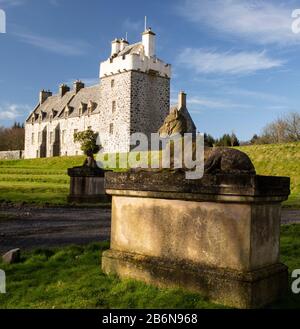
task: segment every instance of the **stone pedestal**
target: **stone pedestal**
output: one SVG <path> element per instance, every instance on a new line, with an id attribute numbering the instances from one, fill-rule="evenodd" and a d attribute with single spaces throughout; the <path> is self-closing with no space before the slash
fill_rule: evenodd
<path id="1" fill-rule="evenodd" d="M 140 280 L 163 287 L 182 287 L 199 292 L 215 302 L 238 308 L 254 308 L 261 307 L 278 299 L 286 292 L 288 281 L 287 267 L 280 263 L 279 251 L 281 204 L 289 195 L 290 178 L 280 177 L 268 177 L 252 175 L 206 175 L 200 180 L 186 180 L 183 172 L 154 172 L 133 172 L 131 173 L 107 173 L 105 187 L 108 194 L 112 195 L 112 220 L 111 249 L 103 254 L 102 267 L 106 273 Z"/>
<path id="2" fill-rule="evenodd" d="M 68 197 L 68 202 L 84 203 L 88 203 L 109 202 L 111 199 L 111 197 L 105 194 L 104 183 L 104 177 L 105 171 L 99 168 L 94 168 L 82 166 L 68 169 L 68 174 L 70 177 L 70 194 Z"/>

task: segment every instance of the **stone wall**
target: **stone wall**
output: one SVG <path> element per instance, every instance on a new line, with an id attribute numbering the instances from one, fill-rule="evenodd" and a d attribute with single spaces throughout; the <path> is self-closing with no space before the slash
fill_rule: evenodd
<path id="1" fill-rule="evenodd" d="M 149 137 L 151 133 L 156 133 L 162 125 L 170 110 L 170 79 L 158 76 L 151 75 L 138 72 L 132 72 L 132 82 L 131 97 L 132 101 L 131 112 L 131 133 L 141 132 L 145 133 Z"/>
<path id="2" fill-rule="evenodd" d="M 18 160 L 23 158 L 24 156 L 24 151 L 22 150 L 19 150 L 15 151 L 0 151 L 0 160 Z"/>
<path id="3" fill-rule="evenodd" d="M 100 133 L 100 140 L 101 144 L 104 148 L 104 152 L 128 152 L 130 149 L 130 134 L 136 132 L 141 132 L 149 135 L 158 131 L 169 111 L 170 87 L 170 79 L 158 76 L 151 75 L 140 72 L 131 71 L 118 74 L 107 77 L 101 79 L 100 90 L 100 101 L 96 113 L 79 117 L 66 118 L 55 119 L 51 122 L 47 120 L 40 123 L 36 122 L 34 124 L 27 122 L 25 126 L 25 158 L 49 157 L 54 156 L 68 156 L 81 155 L 80 144 L 74 142 L 74 132 L 87 130 L 89 126 L 94 131 Z M 113 108 L 113 101 L 116 106 Z"/>

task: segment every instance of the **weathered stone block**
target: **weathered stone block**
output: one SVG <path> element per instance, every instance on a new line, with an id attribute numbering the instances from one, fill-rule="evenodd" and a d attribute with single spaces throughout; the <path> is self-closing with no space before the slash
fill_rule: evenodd
<path id="1" fill-rule="evenodd" d="M 111 199 L 111 197 L 105 194 L 104 185 L 104 175 L 105 171 L 99 168 L 94 168 L 82 166 L 68 169 L 68 174 L 70 177 L 70 194 L 68 197 L 68 202 L 85 203 L 94 203 L 106 201 L 109 202 Z"/>
<path id="2" fill-rule="evenodd" d="M 289 178 L 277 177 L 267 177 L 252 175 L 206 175 L 200 180 L 186 180 L 183 172 L 133 172 L 129 173 L 106 173 L 106 191 L 113 196 L 112 203 L 112 220 L 111 249 L 103 254 L 102 268 L 107 273 L 114 273 L 124 277 L 130 277 L 162 286 L 179 286 L 198 291 L 216 302 L 235 307 L 246 308 L 261 307 L 279 298 L 285 293 L 287 286 L 287 268 L 280 263 L 279 250 L 281 202 L 287 198 L 289 193 Z"/>

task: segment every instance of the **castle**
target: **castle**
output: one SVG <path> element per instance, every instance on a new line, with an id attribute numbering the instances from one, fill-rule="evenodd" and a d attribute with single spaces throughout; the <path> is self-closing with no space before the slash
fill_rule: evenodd
<path id="1" fill-rule="evenodd" d="M 54 95 L 49 91 L 41 90 L 39 98 L 39 103 L 27 119 L 25 125 L 25 158 L 31 158 L 78 155 L 82 154 L 79 144 L 74 142 L 74 132 L 83 131 L 89 128 L 96 132 L 101 132 L 101 145 L 106 153 L 115 152 L 130 152 L 130 134 L 140 132 L 149 135 L 158 131 L 170 111 L 170 91 L 171 65 L 164 62 L 156 57 L 155 46 L 155 33 L 149 28 L 144 31 L 141 42 L 130 45 L 128 41 L 123 39 L 116 39 L 112 42 L 111 57 L 100 64 L 100 83 L 87 88 L 82 81 L 76 81 L 72 90 L 65 84 L 61 85 L 58 94 Z M 185 93 L 180 93 L 177 109 L 182 109 L 188 122 L 189 132 L 194 132 L 196 128 L 186 108 Z"/>

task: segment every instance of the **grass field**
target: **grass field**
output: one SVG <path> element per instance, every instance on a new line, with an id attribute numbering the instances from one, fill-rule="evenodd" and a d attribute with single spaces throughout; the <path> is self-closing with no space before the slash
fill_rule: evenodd
<path id="1" fill-rule="evenodd" d="M 66 198 L 69 191 L 69 177 L 67 174 L 67 169 L 71 167 L 80 165 L 84 162 L 84 157 L 58 157 L 56 158 L 9 161 L 5 160 L 0 162 L 0 201 L 10 201 L 16 203 L 24 202 L 42 204 L 46 203 L 59 205 L 66 203 Z"/>
<path id="2" fill-rule="evenodd" d="M 187 309 L 202 308 L 218 308 L 223 307 L 209 302 L 198 294 L 189 292 L 179 289 L 160 289 L 130 280 L 121 281 L 115 277 L 108 277 L 100 270 L 100 255 L 99 250 L 104 250 L 108 248 L 108 242 L 81 247 L 76 246 L 50 250 L 37 250 L 23 255 L 21 263 L 13 265 L 5 265 L 0 263 L 0 268 L 6 271 L 7 281 L 7 294 L 0 294 L 0 308 L 161 308 L 183 308 Z M 281 249 L 282 261 L 289 266 L 290 271 L 300 267 L 300 225 L 291 225 L 282 227 Z M 271 306 L 271 308 L 300 308 L 300 295 L 294 295 L 290 292 L 284 300 Z"/>
<path id="3" fill-rule="evenodd" d="M 43 204 L 47 203 L 52 204 L 65 204 L 69 189 L 69 178 L 66 173 L 68 168 L 82 164 L 85 157 L 62 157 L 57 158 L 9 161 L 0 161 L 0 201 L 9 201 L 17 203 L 24 202 Z M 287 176 L 291 177 L 291 188 L 292 194 L 284 206 L 296 207 L 300 207 L 300 143 L 292 143 L 288 144 L 247 146 L 238 148 L 248 154 L 254 163 L 258 174 L 267 175 Z"/>

